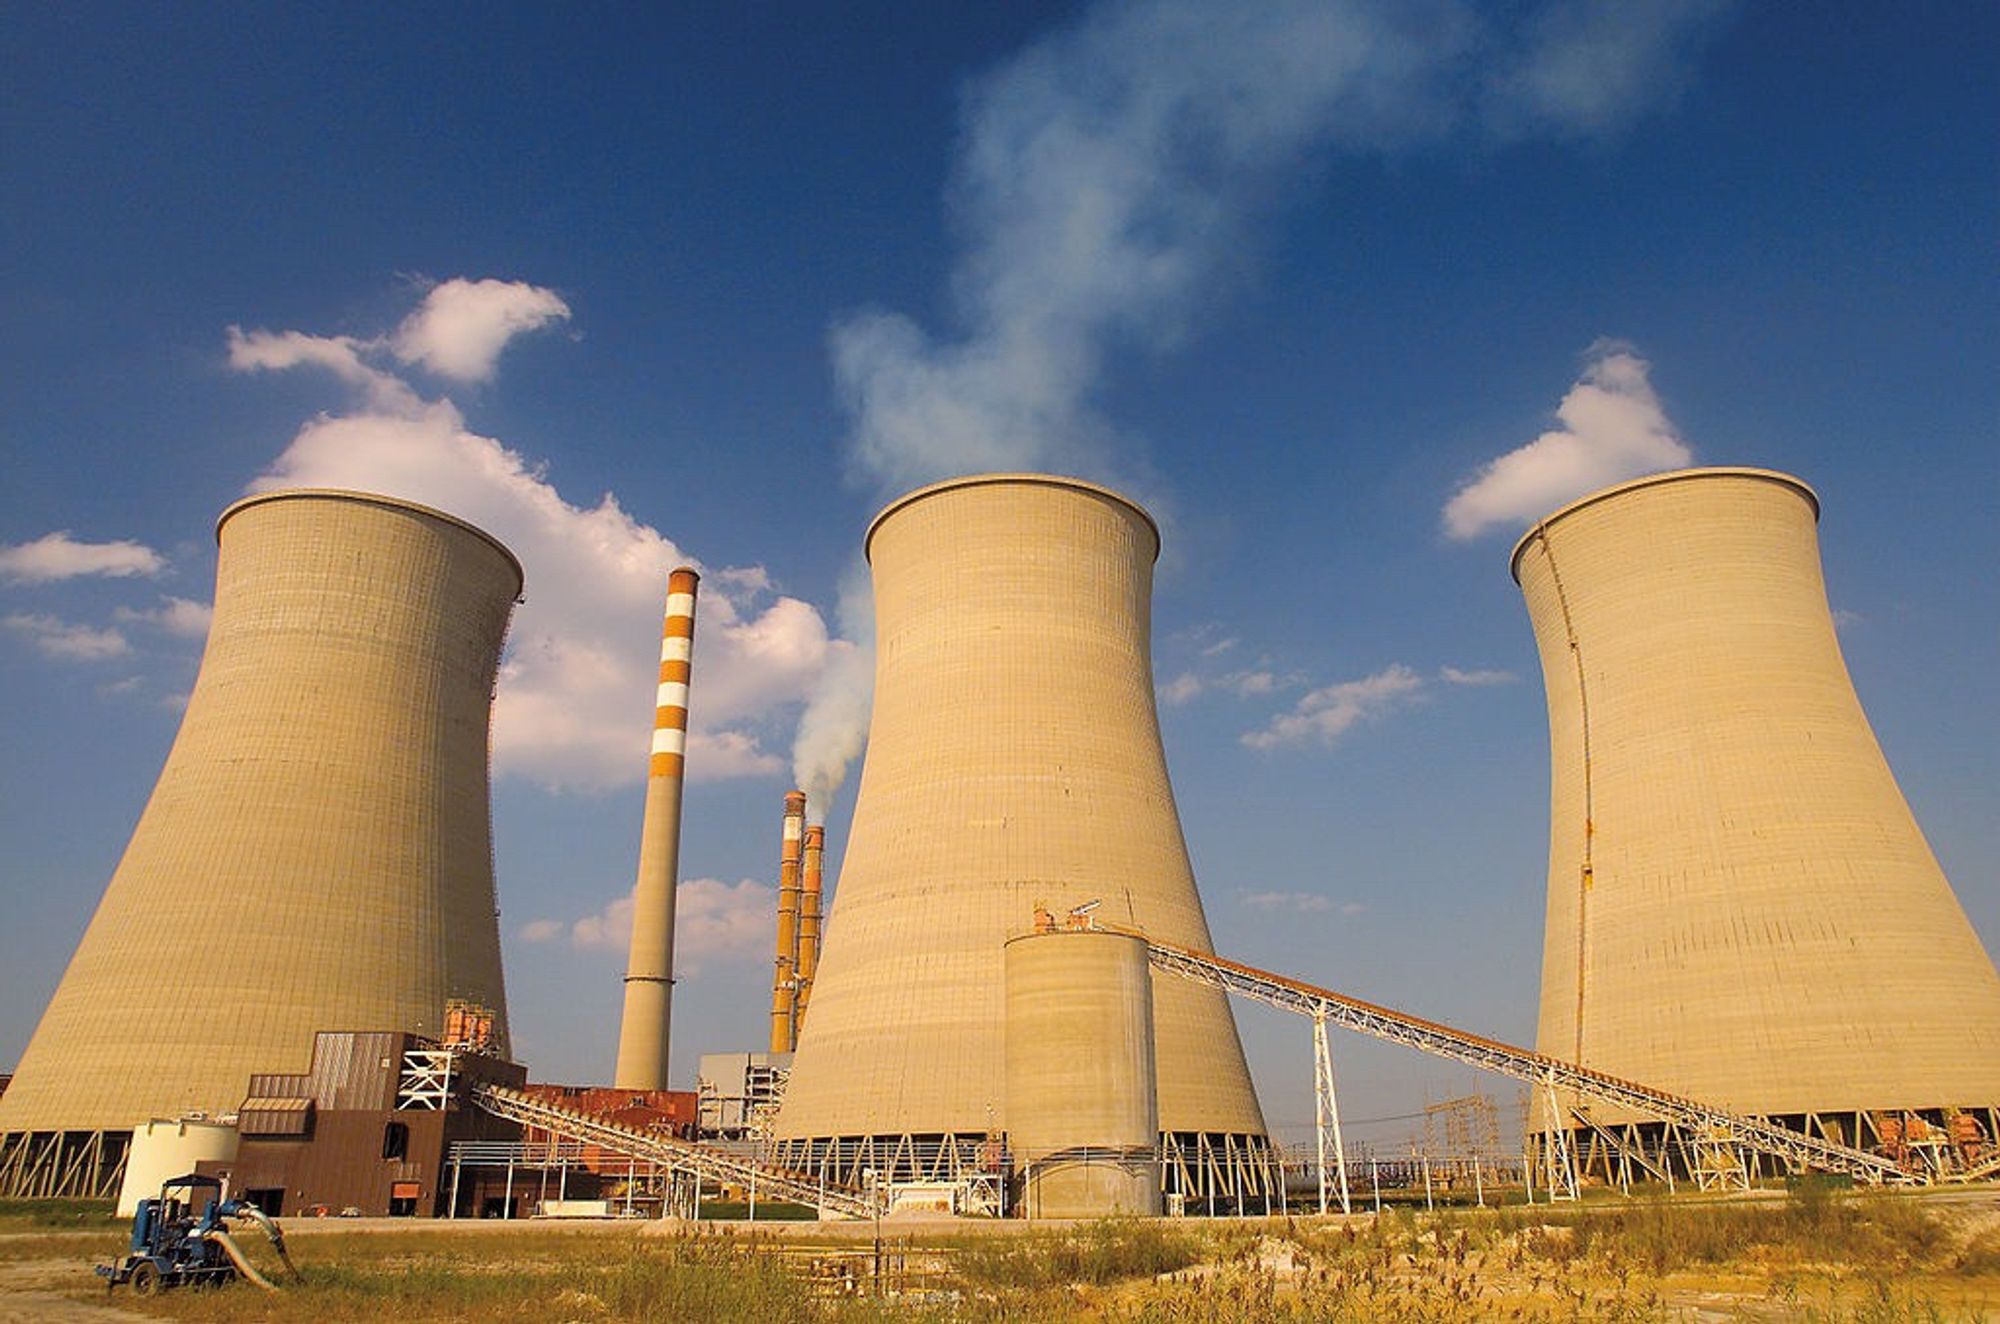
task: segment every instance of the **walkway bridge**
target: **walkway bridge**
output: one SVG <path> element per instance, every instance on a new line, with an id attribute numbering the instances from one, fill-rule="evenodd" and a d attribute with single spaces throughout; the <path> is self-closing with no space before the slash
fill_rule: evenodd
<path id="1" fill-rule="evenodd" d="M 585 1144 L 671 1168 L 694 1173 L 703 1180 L 727 1184 L 854 1218 L 870 1218 L 875 1211 L 866 1193 L 790 1169 L 754 1162 L 733 1154 L 652 1131 L 642 1130 L 550 1103 L 520 1091 L 488 1083 L 469 1084 L 468 1100 L 489 1114 Z"/>
<path id="2" fill-rule="evenodd" d="M 1326 1023 L 1510 1077 L 1547 1092 L 1552 1105 L 1558 1092 L 1595 1102 L 1632 1109 L 1673 1124 L 1711 1143 L 1748 1147 L 1797 1167 L 1847 1175 L 1869 1184 L 1922 1184 L 1927 1177 L 1906 1172 L 1891 1159 L 1804 1135 L 1780 1124 L 1747 1116 L 1362 1001 L 1209 954 L 1148 940 L 1151 963 L 1155 969 L 1312 1018 L 1321 1052 Z M 1140 933 L 1104 926 L 1143 939 Z M 1331 1093 L 1329 1067 L 1324 1092 Z M 1555 1113 L 1566 1117 L 1574 1108 Z"/>

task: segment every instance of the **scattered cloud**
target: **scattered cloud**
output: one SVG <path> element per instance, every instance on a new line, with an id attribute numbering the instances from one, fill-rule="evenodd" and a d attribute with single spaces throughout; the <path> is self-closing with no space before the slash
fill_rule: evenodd
<path id="1" fill-rule="evenodd" d="M 1425 685 L 1416 671 L 1399 663 L 1369 676 L 1316 689 L 1301 697 L 1292 711 L 1273 718 L 1265 727 L 1242 734 L 1241 742 L 1252 748 L 1267 749 L 1316 743 L 1329 746 L 1358 722 L 1382 717 L 1416 700 Z"/>
<path id="2" fill-rule="evenodd" d="M 1334 908 L 1333 899 L 1322 895 L 1302 892 L 1264 891 L 1243 893 L 1241 898 L 1245 904 L 1260 910 L 1306 913 L 1331 912 Z"/>
<path id="3" fill-rule="evenodd" d="M 1457 541 L 1470 539 L 1500 524 L 1526 524 L 1591 491 L 1635 477 L 1688 464 L 1693 454 L 1667 417 L 1649 381 L 1650 364 L 1624 343 L 1602 340 L 1592 347 L 1582 375 L 1566 394 L 1556 412 L 1560 426 L 1488 463 L 1447 502 L 1442 515 L 1446 534 Z"/>
<path id="4" fill-rule="evenodd" d="M 1232 649 L 1238 644 L 1239 640 L 1232 637 L 1225 637 L 1207 644 L 1201 648 L 1200 655 L 1204 657 L 1212 657 L 1217 656 Z"/>
<path id="5" fill-rule="evenodd" d="M 213 610 L 212 605 L 174 596 L 163 596 L 158 607 L 146 609 L 117 608 L 113 616 L 121 622 L 150 624 L 171 634 L 189 638 L 205 638 L 212 620 Z"/>
<path id="6" fill-rule="evenodd" d="M 675 973 L 697 973 L 705 962 L 761 954 L 768 943 L 777 903 L 772 887 L 748 878 L 731 885 L 709 877 L 683 881 L 677 889 L 675 932 Z M 609 952 L 623 959 L 629 952 L 633 919 L 634 897 L 629 893 L 609 903 L 602 910 L 570 922 L 544 918 L 524 923 L 516 932 L 523 941 L 542 945 L 566 940 L 575 950 Z"/>
<path id="7" fill-rule="evenodd" d="M 100 695 L 107 696 L 134 694 L 140 691 L 144 685 L 143 677 L 129 676 L 119 680 L 101 685 L 97 689 Z"/>
<path id="8" fill-rule="evenodd" d="M 1165 685 L 1158 687 L 1158 696 L 1161 702 L 1177 707 L 1185 705 L 1199 695 L 1204 687 L 1201 678 L 1192 672 L 1183 672 Z"/>
<path id="9" fill-rule="evenodd" d="M 526 601 L 515 614 L 494 708 L 495 769 L 555 788 L 598 789 L 642 779 L 658 662 L 658 623 L 670 569 L 697 559 L 605 494 L 593 507 L 571 504 L 540 467 L 498 440 L 472 432 L 450 399 L 428 400 L 360 356 L 382 342 L 231 330 L 230 362 L 245 371 L 311 364 L 329 365 L 364 396 L 353 413 L 319 415 L 305 425 L 249 490 L 323 486 L 369 490 L 421 502 L 463 517 L 507 544 L 525 565 Z M 773 710 L 801 703 L 838 653 L 816 608 L 795 598 L 771 595 L 765 570 L 737 567 L 707 572 L 698 604 L 688 774 L 695 780 L 775 772 L 783 764 L 761 744 Z M 473 368 L 472 348 L 499 352 L 490 335 L 479 342 L 468 326 L 523 328 L 536 301 L 524 295 L 467 311 L 439 293 L 466 283 L 448 282 L 433 289 L 424 307 L 450 312 L 432 324 L 421 309 L 398 335 L 412 354 L 435 351 L 457 371 Z"/>
<path id="10" fill-rule="evenodd" d="M 16 613 L 0 618 L 0 624 L 27 637 L 34 646 L 48 657 L 69 661 L 95 662 L 126 656 L 132 651 L 123 633 L 113 628 L 99 628 L 66 622 L 52 615 L 36 613 Z"/>
<path id="11" fill-rule="evenodd" d="M 23 544 L 0 546 L 0 581 L 21 585 L 54 582 L 85 576 L 124 577 L 160 575 L 167 567 L 166 559 L 152 549 L 131 539 L 97 543 L 78 541 L 66 530 L 53 532 Z"/>
<path id="12" fill-rule="evenodd" d="M 1464 670 L 1450 666 L 1443 666 L 1439 672 L 1439 677 L 1448 684 L 1470 687 L 1487 687 L 1517 683 L 1518 677 L 1513 673 L 1505 670 L 1489 669 L 1470 669 Z"/>
<path id="13" fill-rule="evenodd" d="M 1851 627 L 1865 623 L 1865 617 L 1859 612 L 1842 608 L 1834 608 L 1831 613 L 1832 620 L 1836 631 L 1844 631 Z"/>
<path id="14" fill-rule="evenodd" d="M 551 290 L 519 282 L 454 278 L 433 286 L 418 309 L 401 324 L 390 343 L 401 361 L 420 365 L 436 375 L 460 382 L 483 382 L 492 378 L 501 351 L 513 337 L 571 317 L 570 307 Z"/>

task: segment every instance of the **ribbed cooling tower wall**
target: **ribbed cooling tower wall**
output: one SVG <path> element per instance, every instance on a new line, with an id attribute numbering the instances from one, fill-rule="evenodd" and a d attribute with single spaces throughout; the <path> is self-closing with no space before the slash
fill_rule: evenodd
<path id="1" fill-rule="evenodd" d="M 1521 541 L 1512 560 L 1534 623 L 1548 697 L 1553 770 L 1548 909 L 1538 1044 L 1540 1051 L 1749 1113 L 1800 1114 L 1895 1108 L 1990 1107 L 2000 1102 L 2000 981 L 1914 821 L 1877 744 L 1845 670 L 1828 605 L 1816 542 L 1817 498 L 1803 483 L 1781 474 L 1742 468 L 1667 473 L 1608 489 L 1551 515 Z"/>
<path id="2" fill-rule="evenodd" d="M 1030 927 L 1037 902 L 1058 912 L 1100 898 L 1105 918 L 1205 952 L 1211 944 L 1177 818 L 1158 729 L 1149 652 L 1151 577 L 1159 536 L 1146 514 L 1114 492 L 1072 480 L 1029 475 L 992 475 L 947 482 L 907 495 L 876 518 L 867 543 L 875 587 L 877 668 L 867 756 L 806 1024 L 776 1129 L 780 1139 L 982 1134 L 1005 1121 L 1002 945 Z M 1221 992 L 1173 979 L 1155 988 L 1159 1125 L 1163 1131 L 1263 1135 L 1263 1126 L 1230 1011 Z"/>
<path id="3" fill-rule="evenodd" d="M 315 1032 L 326 1028 L 439 1032 L 448 996 L 493 1007 L 505 1049 L 504 999 L 489 832 L 488 717 L 498 655 L 522 576 L 517 561 L 493 539 L 459 520 L 401 501 L 346 492 L 282 491 L 241 501 L 222 515 L 214 615 L 201 668 L 177 739 L 125 854 L 0 1104 L 0 1132 L 121 1128 L 191 1109 L 230 1111 L 243 1099 L 250 1073 L 308 1070 Z"/>

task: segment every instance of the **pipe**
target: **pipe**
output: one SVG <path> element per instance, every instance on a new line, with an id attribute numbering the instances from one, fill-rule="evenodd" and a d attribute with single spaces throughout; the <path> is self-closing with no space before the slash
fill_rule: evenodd
<path id="1" fill-rule="evenodd" d="M 786 794 L 780 869 L 778 919 L 770 1043 L 772 1053 L 790 1053 L 796 1045 L 794 1015 L 796 1006 L 801 855 L 806 799 L 804 791 L 794 790 Z"/>
<path id="2" fill-rule="evenodd" d="M 256 1270 L 229 1234 L 218 1229 L 207 1232 L 205 1236 L 220 1246 L 242 1276 L 266 1292 L 275 1293 L 280 1290 Z"/>
<path id="3" fill-rule="evenodd" d="M 667 1089 L 675 909 L 693 631 L 699 575 L 684 565 L 669 576 L 653 736 L 633 910 L 633 929 L 624 990 L 624 1004 L 614 1085 L 620 1089 Z"/>
<path id="4" fill-rule="evenodd" d="M 823 825 L 809 825 L 803 832 L 803 899 L 798 942 L 797 994 L 794 1021 L 794 1044 L 802 1032 L 807 1013 L 821 945 L 824 835 Z"/>

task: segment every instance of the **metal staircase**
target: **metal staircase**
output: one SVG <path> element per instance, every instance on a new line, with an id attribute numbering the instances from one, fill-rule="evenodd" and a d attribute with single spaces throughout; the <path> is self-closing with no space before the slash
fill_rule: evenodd
<path id="1" fill-rule="evenodd" d="M 547 1102 L 516 1090 L 488 1083 L 474 1083 L 467 1086 L 467 1099 L 488 1114 L 665 1167 L 693 1172 L 704 1179 L 725 1183 L 855 1218 L 869 1218 L 876 1212 L 867 1193 L 789 1169 L 763 1164 L 655 1132 L 643 1131 Z"/>
<path id="2" fill-rule="evenodd" d="M 1408 1015 L 1214 956 L 1148 940 L 1151 965 L 1156 969 L 1363 1034 L 1524 1081 L 1533 1087 L 1633 1109 L 1677 1125 L 1690 1135 L 1721 1138 L 1776 1157 L 1794 1166 L 1844 1174 L 1871 1184 L 1926 1182 L 1925 1176 L 1906 1172 L 1890 1159 L 1807 1136 L 1790 1129 Z"/>

